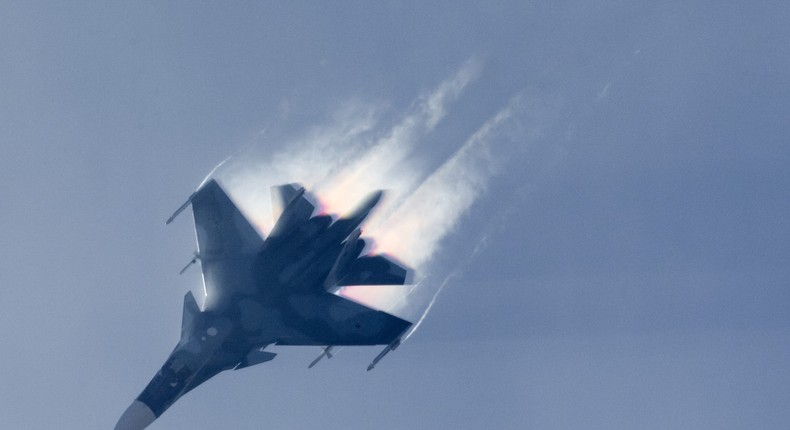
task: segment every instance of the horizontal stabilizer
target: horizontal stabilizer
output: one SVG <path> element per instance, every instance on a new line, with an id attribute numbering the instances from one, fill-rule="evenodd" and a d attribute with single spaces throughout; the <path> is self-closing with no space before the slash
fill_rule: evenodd
<path id="1" fill-rule="evenodd" d="M 409 270 L 399 265 L 381 254 L 374 256 L 366 256 L 356 259 L 351 265 L 348 271 L 336 285 L 340 286 L 369 285 L 402 285 L 406 283 Z"/>

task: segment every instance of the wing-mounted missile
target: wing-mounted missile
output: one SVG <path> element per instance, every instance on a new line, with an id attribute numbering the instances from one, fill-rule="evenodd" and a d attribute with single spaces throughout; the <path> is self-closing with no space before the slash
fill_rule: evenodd
<path id="1" fill-rule="evenodd" d="M 197 192 L 193 192 L 189 197 L 184 204 L 183 204 L 170 216 L 166 222 L 166 224 L 169 224 L 173 222 L 176 217 L 188 207 L 191 203 Z"/>
<path id="2" fill-rule="evenodd" d="M 197 262 L 200 258 L 199 252 L 194 250 L 193 257 L 187 265 L 186 265 L 180 270 L 179 275 L 181 275 L 190 267 Z"/>
<path id="3" fill-rule="evenodd" d="M 381 359 L 391 351 L 394 351 L 399 346 L 401 342 L 401 338 L 399 337 L 394 341 L 387 346 L 378 354 L 367 368 L 367 372 L 373 369 Z"/>
<path id="4" fill-rule="evenodd" d="M 308 365 L 308 369 L 309 369 L 315 366 L 319 361 L 325 357 L 329 359 L 333 358 L 332 351 L 334 347 L 330 345 L 323 348 L 323 350 L 321 354 Z"/>

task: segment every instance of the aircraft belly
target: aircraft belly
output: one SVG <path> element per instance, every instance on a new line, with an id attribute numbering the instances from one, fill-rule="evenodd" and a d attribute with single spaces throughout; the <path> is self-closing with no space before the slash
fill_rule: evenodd
<path id="1" fill-rule="evenodd" d="M 115 430 L 141 429 L 150 424 L 183 395 L 224 370 L 240 369 L 272 360 L 277 353 L 264 350 L 270 345 L 388 345 L 367 368 L 372 369 L 381 358 L 400 344 L 402 336 L 413 324 L 402 319 L 332 294 L 335 288 L 346 285 L 404 285 L 409 270 L 384 255 L 360 255 L 366 245 L 359 226 L 383 196 L 381 191 L 374 192 L 356 209 L 347 216 L 336 220 L 328 214 L 312 216 L 316 207 L 306 196 L 304 188 L 292 184 L 277 188 L 281 211 L 269 238 L 264 239 L 215 180 L 210 178 L 166 222 L 171 222 L 188 204 L 192 205 L 198 249 L 190 265 L 199 259 L 206 293 L 205 305 L 201 311 L 191 292 L 185 295 L 180 340 L 162 367 L 119 420 Z M 328 346 L 321 355 L 331 357 Z"/>
<path id="2" fill-rule="evenodd" d="M 206 310 L 221 310 L 230 305 L 230 301 L 239 295 L 253 295 L 256 291 L 252 271 L 253 258 L 244 258 L 213 260 L 202 261 L 203 277 L 206 294 Z"/>

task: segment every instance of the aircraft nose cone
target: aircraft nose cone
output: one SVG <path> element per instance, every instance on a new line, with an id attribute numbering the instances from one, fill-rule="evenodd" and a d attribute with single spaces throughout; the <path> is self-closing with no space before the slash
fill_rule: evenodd
<path id="1" fill-rule="evenodd" d="M 126 410 L 120 418 L 114 429 L 117 430 L 142 430 L 149 426 L 156 418 L 152 410 L 145 404 L 136 399 Z"/>

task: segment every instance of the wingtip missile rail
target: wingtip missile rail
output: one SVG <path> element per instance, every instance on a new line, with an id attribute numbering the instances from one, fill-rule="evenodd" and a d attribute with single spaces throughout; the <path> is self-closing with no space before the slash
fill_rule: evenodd
<path id="1" fill-rule="evenodd" d="M 173 222 L 174 219 L 191 204 L 192 200 L 195 196 L 197 193 L 197 191 L 191 194 L 185 203 L 180 206 L 168 219 L 165 224 L 168 225 Z"/>

